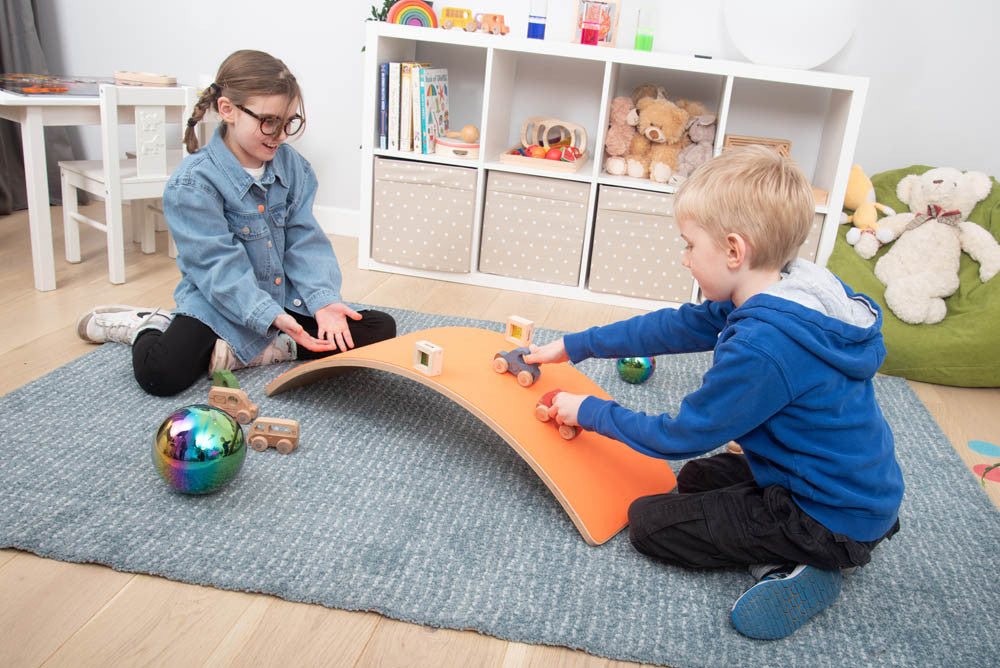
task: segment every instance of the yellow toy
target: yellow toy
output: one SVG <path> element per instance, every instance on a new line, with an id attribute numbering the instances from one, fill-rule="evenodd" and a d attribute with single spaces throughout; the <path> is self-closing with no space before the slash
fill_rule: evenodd
<path id="1" fill-rule="evenodd" d="M 852 215 L 841 214 L 841 224 L 853 223 L 854 227 L 847 232 L 846 240 L 863 259 L 871 259 L 882 245 L 875 235 L 879 227 L 878 220 L 879 210 L 886 216 L 895 215 L 895 211 L 889 207 L 875 201 L 876 197 L 872 182 L 859 165 L 853 165 L 850 172 L 843 207 L 855 211 Z"/>

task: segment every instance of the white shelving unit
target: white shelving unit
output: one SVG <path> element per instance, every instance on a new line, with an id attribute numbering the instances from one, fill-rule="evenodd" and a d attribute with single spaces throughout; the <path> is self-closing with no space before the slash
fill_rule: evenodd
<path id="1" fill-rule="evenodd" d="M 599 187 L 612 186 L 670 194 L 674 189 L 649 180 L 612 176 L 602 172 L 603 146 L 610 101 L 644 82 L 665 86 L 671 99 L 686 98 L 699 101 L 718 115 L 716 153 L 720 152 L 725 134 L 758 136 L 791 140 L 791 152 L 814 185 L 828 192 L 827 203 L 816 207 L 818 233 L 811 256 L 824 265 L 832 250 L 868 87 L 868 78 L 752 65 L 748 63 L 535 40 L 475 33 L 368 22 L 367 31 L 363 105 L 361 227 L 359 234 L 359 267 L 497 288 L 648 309 L 660 308 L 671 303 L 592 291 L 587 284 Z M 479 272 L 479 253 L 487 179 L 490 172 L 509 172 L 588 183 L 590 194 L 579 283 L 574 287 Z M 477 171 L 471 260 L 467 272 L 437 272 L 377 262 L 372 257 L 374 162 L 379 157 L 472 168 Z M 479 158 L 468 160 L 379 149 L 379 62 L 420 61 L 448 69 L 451 126 L 477 125 L 481 133 Z M 522 121 L 531 116 L 559 117 L 586 127 L 590 159 L 574 174 L 501 164 L 499 154 L 519 143 Z"/>

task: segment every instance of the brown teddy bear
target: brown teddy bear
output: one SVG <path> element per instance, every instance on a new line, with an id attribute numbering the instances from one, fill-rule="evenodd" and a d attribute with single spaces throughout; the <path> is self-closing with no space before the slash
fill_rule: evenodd
<path id="1" fill-rule="evenodd" d="M 676 168 L 678 156 L 684 147 L 689 113 L 669 100 L 653 97 L 643 97 L 636 104 L 636 135 L 631 141 L 629 150 L 625 156 L 627 176 L 639 178 L 648 178 L 659 183 L 666 183 Z"/>
<path id="2" fill-rule="evenodd" d="M 629 120 L 634 114 L 636 108 L 631 98 L 623 96 L 614 98 L 611 103 L 609 125 L 605 140 L 605 148 L 607 156 L 605 167 L 606 172 L 613 175 L 620 176 L 626 173 L 626 156 L 632 140 L 636 134 L 635 123 Z"/>

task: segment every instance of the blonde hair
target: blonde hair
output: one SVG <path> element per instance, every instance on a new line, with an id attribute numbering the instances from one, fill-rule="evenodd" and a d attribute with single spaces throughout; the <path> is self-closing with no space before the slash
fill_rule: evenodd
<path id="1" fill-rule="evenodd" d="M 722 247 L 729 233 L 739 233 L 750 247 L 749 268 L 781 268 L 794 257 L 808 236 L 814 213 L 814 201 L 811 184 L 795 161 L 780 155 L 774 150 L 760 146 L 749 146 L 731 150 L 703 164 L 679 188 L 675 201 L 675 217 L 687 219 L 703 229 Z"/>
<path id="2" fill-rule="evenodd" d="M 289 101 L 298 100 L 298 114 L 305 123 L 304 103 L 301 90 L 294 76 L 282 61 L 262 51 L 250 50 L 239 50 L 228 56 L 220 66 L 214 82 L 202 92 L 185 130 L 184 141 L 189 153 L 195 152 L 200 146 L 194 128 L 209 109 L 216 109 L 219 97 L 227 97 L 235 104 L 245 104 L 253 96 L 285 95 Z M 226 128 L 224 124 L 222 130 L 224 135 Z"/>

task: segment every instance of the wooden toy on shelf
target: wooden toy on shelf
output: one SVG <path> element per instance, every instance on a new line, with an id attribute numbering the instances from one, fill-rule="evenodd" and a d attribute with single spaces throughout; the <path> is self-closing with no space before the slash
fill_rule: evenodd
<path id="1" fill-rule="evenodd" d="M 529 346 L 532 341 L 534 324 L 533 321 L 514 315 L 507 317 L 504 338 L 508 341 L 523 347 Z"/>
<path id="2" fill-rule="evenodd" d="M 209 391 L 208 402 L 210 406 L 218 408 L 226 412 L 241 424 L 248 424 L 258 416 L 259 406 L 251 401 L 245 391 L 237 388 L 214 386 Z"/>
<path id="3" fill-rule="evenodd" d="M 421 340 L 414 343 L 413 367 L 428 376 L 433 376 L 440 375 L 442 371 L 443 361 L 443 348 L 425 340 Z"/>
<path id="4" fill-rule="evenodd" d="M 505 25 L 504 16 L 500 14 L 479 13 L 475 15 L 475 19 L 479 25 L 480 29 L 484 32 L 499 35 L 505 35 L 509 33 L 509 27 Z"/>
<path id="5" fill-rule="evenodd" d="M 472 11 L 465 8 L 445 7 L 441 10 L 440 19 L 440 27 L 444 29 L 460 28 L 468 32 L 476 32 L 479 28 L 479 24 L 473 16 Z"/>
<path id="6" fill-rule="evenodd" d="M 123 71 L 116 71 L 114 74 L 114 84 L 119 85 L 142 86 L 156 86 L 165 87 L 177 85 L 177 81 L 175 76 L 145 72 Z"/>
<path id="7" fill-rule="evenodd" d="M 563 390 L 557 388 L 542 395 L 538 401 L 535 408 L 535 415 L 538 420 L 542 422 L 546 422 L 550 421 L 549 411 L 552 406 L 552 402 L 555 396 Z M 561 437 L 567 440 L 575 438 L 579 433 L 579 428 L 575 426 L 563 424 L 558 424 L 558 431 Z"/>
<path id="8" fill-rule="evenodd" d="M 493 368 L 496 373 L 500 374 L 509 373 L 515 376 L 522 387 L 528 387 L 533 384 L 539 379 L 541 374 L 538 364 L 525 363 L 522 357 L 531 351 L 525 347 L 520 347 L 509 351 L 501 351 L 494 354 Z"/>
<path id="9" fill-rule="evenodd" d="M 431 6 L 421 0 L 398 0 L 389 10 L 385 20 L 390 23 L 434 28 L 438 27 L 437 17 Z"/>
<path id="10" fill-rule="evenodd" d="M 529 168 L 568 172 L 577 172 L 587 160 L 587 134 L 585 128 L 575 123 L 549 117 L 530 117 L 522 124 L 521 135 L 521 146 L 516 146 L 500 155 L 500 162 Z M 560 149 L 554 153 L 551 149 Z"/>
<path id="11" fill-rule="evenodd" d="M 435 154 L 451 157 L 467 159 L 478 159 L 480 150 L 479 137 L 479 131 L 477 127 L 472 125 L 466 125 L 459 131 L 450 131 L 436 139 Z"/>
<path id="12" fill-rule="evenodd" d="M 248 442 L 255 451 L 263 451 L 273 446 L 282 454 L 290 454 L 299 444 L 299 423 L 295 420 L 278 418 L 262 417 L 255 420 L 249 429 Z"/>

